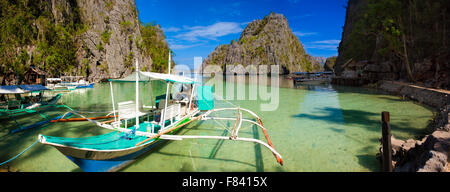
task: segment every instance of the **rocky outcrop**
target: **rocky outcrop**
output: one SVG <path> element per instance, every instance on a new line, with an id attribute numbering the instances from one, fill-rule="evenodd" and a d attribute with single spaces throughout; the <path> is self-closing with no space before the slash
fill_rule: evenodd
<path id="1" fill-rule="evenodd" d="M 416 140 L 410 139 L 406 141 L 400 140 L 393 137 L 391 138 L 392 148 L 393 152 L 392 157 L 395 172 L 446 172 L 449 160 L 450 150 L 450 132 L 446 131 L 436 131 L 429 135 L 428 135 L 421 140 Z M 382 147 L 380 147 L 380 153 L 382 156 Z"/>
<path id="2" fill-rule="evenodd" d="M 392 158 L 394 166 L 394 171 L 403 172 L 441 172 L 448 171 L 449 164 L 450 142 L 450 92 L 445 90 L 438 90 L 400 82 L 388 81 L 381 81 L 376 85 L 379 89 L 413 100 L 432 107 L 439 110 L 435 117 L 430 123 L 426 131 L 432 133 L 419 140 L 409 139 L 405 141 L 396 139 L 393 135 L 391 139 L 392 150 L 393 150 Z M 380 147 L 380 153 L 377 157 L 380 161 L 382 156 L 382 147 Z"/>
<path id="3" fill-rule="evenodd" d="M 96 0 L 77 0 L 77 5 L 80 11 L 80 16 L 81 22 L 88 26 L 88 29 L 78 41 L 81 46 L 78 50 L 77 57 L 81 64 L 78 68 L 78 73 L 82 70 L 86 69 L 86 74 L 91 81 L 98 81 L 107 78 L 119 78 L 130 74 L 135 63 L 135 59 L 139 60 L 140 67 L 150 68 L 152 61 L 150 57 L 143 57 L 142 53 L 138 48 L 136 44 L 141 35 L 140 30 L 140 24 L 137 15 L 136 6 L 134 0 L 94 1 Z"/>
<path id="4" fill-rule="evenodd" d="M 309 56 L 308 54 L 308 58 L 311 62 L 312 68 L 311 72 L 315 72 L 324 71 L 324 65 L 327 59 L 328 58 L 323 57 L 319 57 Z"/>
<path id="5" fill-rule="evenodd" d="M 353 59 L 351 55 L 347 54 L 347 52 L 349 52 L 346 48 L 345 44 L 351 40 L 350 35 L 352 33 L 353 29 L 353 25 L 362 17 L 361 14 L 362 10 L 366 7 L 367 3 L 367 0 L 349 0 L 347 5 L 345 21 L 342 34 L 341 41 L 339 44 L 338 51 L 338 56 L 336 59 L 336 64 L 334 68 L 334 70 L 339 76 L 344 70 L 343 65 L 351 59 Z"/>
<path id="6" fill-rule="evenodd" d="M 337 56 L 333 56 L 328 58 L 327 58 L 324 64 L 324 71 L 333 71 L 334 73 L 334 68 L 336 61 Z"/>
<path id="7" fill-rule="evenodd" d="M 445 51 L 450 43 L 449 32 L 450 20 L 445 16 L 450 8 L 450 1 L 434 2 L 427 1 L 375 0 L 349 0 L 342 37 L 338 50 L 339 54 L 336 61 L 335 69 L 336 75 L 340 76 L 348 71 L 344 65 L 352 60 L 357 63 L 361 61 L 368 61 L 367 65 L 354 72 L 362 74 L 362 78 L 374 80 L 398 80 L 409 82 L 419 83 L 424 86 L 433 88 L 450 89 L 450 51 Z M 434 7 L 430 5 L 438 5 Z"/>
<path id="8" fill-rule="evenodd" d="M 292 72 L 312 71 L 314 67 L 298 38 L 292 33 L 287 20 L 284 16 L 279 14 L 272 13 L 261 20 L 256 20 L 248 24 L 242 33 L 238 41 L 233 40 L 230 44 L 218 46 L 204 61 L 202 65 L 204 70 L 210 66 L 219 66 L 224 73 L 230 73 L 225 66 L 234 66 L 241 65 L 245 67 L 249 65 L 259 66 L 262 65 L 279 65 L 280 67 L 276 73 L 284 74 Z M 273 73 L 270 69 L 268 73 Z M 232 67 L 228 67 L 230 70 Z M 269 69 L 272 67 L 266 67 Z"/>

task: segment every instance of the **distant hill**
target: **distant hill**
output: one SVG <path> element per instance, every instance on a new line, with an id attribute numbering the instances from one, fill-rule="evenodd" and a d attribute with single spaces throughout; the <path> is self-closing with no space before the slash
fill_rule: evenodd
<path id="1" fill-rule="evenodd" d="M 261 20 L 255 20 L 247 25 L 240 37 L 238 41 L 233 40 L 230 44 L 222 45 L 218 46 L 203 62 L 203 67 L 210 65 L 220 66 L 224 73 L 227 65 L 240 65 L 245 66 L 252 65 L 280 65 L 279 74 L 285 74 L 295 72 L 299 72 L 319 70 L 319 66 L 313 64 L 298 38 L 292 33 L 287 20 L 282 14 L 277 14 L 272 12 Z"/>
<path id="2" fill-rule="evenodd" d="M 324 71 L 333 71 L 334 73 L 334 67 L 336 62 L 337 56 L 333 56 L 328 58 L 327 58 L 325 63 L 323 67 L 324 69 Z"/>

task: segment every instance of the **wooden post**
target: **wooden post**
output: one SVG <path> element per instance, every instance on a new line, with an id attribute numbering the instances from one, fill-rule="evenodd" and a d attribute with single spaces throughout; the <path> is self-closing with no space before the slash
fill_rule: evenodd
<path id="1" fill-rule="evenodd" d="M 382 117 L 382 138 L 383 154 L 382 159 L 383 167 L 383 171 L 386 172 L 392 172 L 393 168 L 392 165 L 392 151 L 391 140 L 390 127 L 389 120 L 390 122 L 390 117 L 389 112 L 384 111 L 381 115 Z"/>

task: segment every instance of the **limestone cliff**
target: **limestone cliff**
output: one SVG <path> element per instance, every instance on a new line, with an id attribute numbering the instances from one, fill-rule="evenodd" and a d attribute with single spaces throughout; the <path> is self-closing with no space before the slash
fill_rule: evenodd
<path id="1" fill-rule="evenodd" d="M 336 61 L 337 56 L 333 56 L 328 58 L 327 58 L 324 64 L 324 71 L 333 71 L 334 73 L 334 68 Z"/>
<path id="2" fill-rule="evenodd" d="M 379 0 L 348 0 L 346 19 L 335 67 L 336 75 L 357 74 L 362 78 L 373 80 L 398 80 L 411 82 L 429 87 L 450 89 L 450 54 L 449 50 L 450 40 L 450 21 L 448 11 L 450 7 L 450 1 L 437 0 L 423 1 Z"/>
<path id="3" fill-rule="evenodd" d="M 77 60 L 82 62 L 77 71 L 81 72 L 86 69 L 86 74 L 90 80 L 98 81 L 104 78 L 119 78 L 131 73 L 134 68 L 135 59 L 139 59 L 140 68 L 145 68 L 150 69 L 152 62 L 151 57 L 143 57 L 142 53 L 138 48 L 135 41 L 141 36 L 139 19 L 138 21 L 136 6 L 134 0 L 111 0 L 107 1 L 85 0 L 77 0 L 77 4 L 80 12 L 80 19 L 82 23 L 88 26 L 88 30 L 78 39 L 78 43 L 81 45 L 77 52 Z"/>
<path id="4" fill-rule="evenodd" d="M 324 65 L 327 59 L 328 58 L 323 57 L 320 57 L 308 56 L 308 58 L 311 62 L 312 66 L 312 70 L 310 71 L 314 72 L 323 71 L 324 69 Z"/>
<path id="5" fill-rule="evenodd" d="M 244 66 L 253 65 L 280 65 L 279 74 L 285 74 L 290 72 L 313 71 L 313 65 L 298 38 L 292 33 L 287 20 L 282 14 L 276 14 L 272 12 L 261 20 L 256 20 L 248 24 L 242 33 L 238 41 L 233 41 L 229 44 L 218 46 L 203 62 L 203 67 L 210 65 L 220 66 L 225 74 L 227 66 L 240 65 Z"/>
<path id="6" fill-rule="evenodd" d="M 130 74 L 134 69 L 135 59 L 139 60 L 140 68 L 150 70 L 154 62 L 151 57 L 158 55 L 158 66 L 161 67 L 161 62 L 167 60 L 169 49 L 162 30 L 156 25 L 148 25 L 142 26 L 138 18 L 135 0 L 107 0 L 103 1 L 91 0 L 54 0 L 32 1 L 22 0 L 14 1 L 0 0 L 0 26 L 1 30 L 0 43 L 0 84 L 13 84 L 20 83 L 25 71 L 32 66 L 46 72 L 47 77 L 58 77 L 64 75 L 78 75 L 85 76 L 88 80 L 97 82 L 103 79 L 112 78 L 119 78 Z M 148 48 L 158 43 L 159 49 Z M 165 53 L 155 54 L 154 49 Z"/>

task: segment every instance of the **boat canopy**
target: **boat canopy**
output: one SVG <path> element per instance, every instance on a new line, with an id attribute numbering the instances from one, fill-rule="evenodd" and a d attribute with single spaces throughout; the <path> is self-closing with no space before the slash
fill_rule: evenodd
<path id="1" fill-rule="evenodd" d="M 0 86 L 0 94 L 21 94 L 30 92 L 35 91 L 48 90 L 45 86 L 39 85 L 8 85 L 6 86 Z"/>
<path id="2" fill-rule="evenodd" d="M 138 77 L 139 75 L 139 80 L 140 82 L 147 81 L 156 80 L 160 80 L 170 82 L 186 84 L 194 84 L 195 82 L 193 79 L 188 77 L 175 75 L 170 74 L 166 74 L 151 72 L 139 72 Z M 136 80 L 136 72 L 133 72 L 133 73 L 126 77 L 121 79 L 111 79 L 108 81 L 119 82 L 135 82 Z"/>
<path id="3" fill-rule="evenodd" d="M 4 86 L 0 86 L 0 94 L 18 94 L 27 93 L 21 89 L 16 85 L 8 85 Z"/>
<path id="4" fill-rule="evenodd" d="M 49 90 L 49 89 L 42 85 L 19 85 L 20 88 L 25 91 L 28 92 L 36 91 Z"/>

